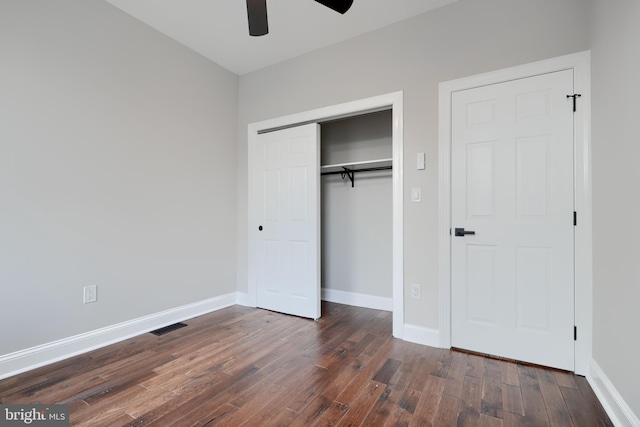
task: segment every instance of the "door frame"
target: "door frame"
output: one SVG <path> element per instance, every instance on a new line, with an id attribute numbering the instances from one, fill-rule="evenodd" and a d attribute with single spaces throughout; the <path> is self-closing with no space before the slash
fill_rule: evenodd
<path id="1" fill-rule="evenodd" d="M 574 290 L 575 324 L 578 332 L 575 344 L 575 373 L 582 375 L 588 374 L 592 354 L 592 203 L 590 123 L 590 50 L 573 54 L 440 83 L 439 88 L 439 227 L 438 231 L 439 259 L 439 327 L 440 347 L 451 348 L 451 240 L 450 232 L 451 222 L 451 100 L 453 92 L 570 69 L 574 71 L 574 92 L 581 94 L 574 120 L 574 206 L 578 216 L 574 242 L 574 257 L 575 285 Z"/>
<path id="2" fill-rule="evenodd" d="M 248 275 L 248 305 L 257 307 L 257 289 L 256 272 L 254 268 L 255 244 L 254 233 L 256 224 L 254 191 L 252 187 L 253 156 L 258 134 L 266 132 L 315 122 L 320 123 L 331 120 L 350 117 L 372 112 L 387 110 L 392 111 L 392 211 L 392 264 L 393 336 L 402 339 L 404 335 L 404 292 L 403 217 L 403 92 L 400 91 L 344 103 L 307 111 L 254 123 L 248 124 L 248 236 L 249 252 Z"/>

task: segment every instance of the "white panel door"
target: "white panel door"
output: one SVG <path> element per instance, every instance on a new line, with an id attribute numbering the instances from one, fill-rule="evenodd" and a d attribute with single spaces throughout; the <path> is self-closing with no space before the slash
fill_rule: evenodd
<path id="1" fill-rule="evenodd" d="M 567 370 L 574 370 L 574 229 L 573 114 L 572 101 L 565 96 L 573 93 L 573 70 L 568 70 L 457 92 L 452 97 L 452 343 L 456 347 Z M 476 233 L 456 236 L 455 228 Z"/>
<path id="2" fill-rule="evenodd" d="M 254 164 L 255 168 L 253 187 L 257 198 L 254 234 L 257 290 L 257 306 L 263 308 L 284 313 L 315 319 L 320 318 L 320 274 L 319 167 L 319 125 L 314 123 L 258 135 Z"/>

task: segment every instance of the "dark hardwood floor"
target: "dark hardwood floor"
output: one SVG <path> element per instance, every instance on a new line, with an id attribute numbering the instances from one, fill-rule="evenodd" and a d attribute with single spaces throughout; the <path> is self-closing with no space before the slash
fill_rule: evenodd
<path id="1" fill-rule="evenodd" d="M 391 337 L 391 313 L 323 302 L 323 317 L 317 322 L 257 309 L 235 306 L 187 321 L 188 326 L 161 336 L 146 334 L 86 354 L 0 381 L 0 403 L 62 403 L 70 405 L 71 425 L 86 426 L 389 426 L 612 426 L 585 379 L 569 373 L 408 343 Z"/>

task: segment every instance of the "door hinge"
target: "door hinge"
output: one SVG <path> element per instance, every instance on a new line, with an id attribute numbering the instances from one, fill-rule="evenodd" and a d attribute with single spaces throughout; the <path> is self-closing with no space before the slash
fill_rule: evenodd
<path id="1" fill-rule="evenodd" d="M 571 95 L 568 95 L 565 97 L 569 98 L 573 98 L 573 112 L 576 112 L 577 110 L 577 98 L 582 96 L 580 95 L 582 94 L 575 94 Z"/>
<path id="2" fill-rule="evenodd" d="M 573 225 L 576 226 L 577 226 L 577 213 L 575 210 L 573 213 Z"/>
<path id="3" fill-rule="evenodd" d="M 577 326 L 574 326 L 574 341 L 577 341 Z"/>

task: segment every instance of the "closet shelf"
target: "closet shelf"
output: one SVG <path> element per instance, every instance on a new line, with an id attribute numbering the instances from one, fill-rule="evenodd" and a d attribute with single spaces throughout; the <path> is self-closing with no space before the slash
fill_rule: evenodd
<path id="1" fill-rule="evenodd" d="M 354 186 L 354 177 L 356 172 L 364 172 L 384 170 L 388 170 L 392 169 L 392 159 L 379 159 L 374 160 L 337 164 L 321 166 L 321 175 L 341 174 L 343 180 L 348 177 L 351 182 L 353 188 Z"/>
<path id="2" fill-rule="evenodd" d="M 336 164 L 324 165 L 320 166 L 321 173 L 336 172 L 342 172 L 346 169 L 357 171 L 361 169 L 365 169 L 383 167 L 392 167 L 392 158 L 386 158 L 384 159 L 380 159 L 364 161 L 353 162 Z"/>

